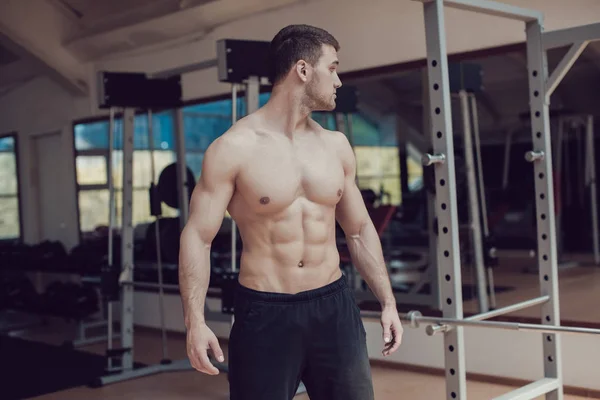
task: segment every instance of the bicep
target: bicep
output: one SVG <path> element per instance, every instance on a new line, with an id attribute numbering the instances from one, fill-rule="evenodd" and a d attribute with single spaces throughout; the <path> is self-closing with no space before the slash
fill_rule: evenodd
<path id="1" fill-rule="evenodd" d="M 363 226 L 369 222 L 370 218 L 361 193 L 355 182 L 356 172 L 356 162 L 354 153 L 351 146 L 346 137 L 343 133 L 339 133 L 338 151 L 344 172 L 344 188 L 342 196 L 336 208 L 336 218 L 338 222 L 347 236 L 355 235 L 359 234 Z"/>
<path id="2" fill-rule="evenodd" d="M 370 218 L 360 191 L 352 177 L 346 177 L 345 182 L 343 195 L 338 204 L 336 210 L 336 219 L 347 236 L 359 234 L 362 227 Z"/>

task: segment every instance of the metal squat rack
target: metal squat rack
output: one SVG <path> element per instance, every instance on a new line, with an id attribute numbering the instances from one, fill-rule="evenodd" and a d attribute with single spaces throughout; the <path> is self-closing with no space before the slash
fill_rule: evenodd
<path id="1" fill-rule="evenodd" d="M 539 12 L 487 0 L 415 0 L 423 3 L 426 38 L 430 124 L 433 153 L 424 155 L 423 164 L 435 168 L 436 187 L 435 210 L 439 222 L 439 234 L 437 242 L 438 282 L 444 318 L 423 317 L 415 311 L 402 317 L 415 326 L 423 322 L 433 324 L 427 328 L 427 334 L 443 333 L 444 339 L 447 399 L 466 399 L 466 370 L 463 326 L 542 331 L 544 378 L 502 396 L 497 399 L 530 399 L 545 394 L 547 399 L 558 400 L 563 399 L 561 340 L 559 333 L 600 334 L 600 330 L 579 328 L 560 327 L 557 264 L 557 248 L 549 110 L 550 96 L 589 41 L 600 39 L 600 23 L 545 33 L 543 31 L 543 15 Z M 524 157 L 534 164 L 537 232 L 537 256 L 541 297 L 464 319 L 462 306 L 461 277 L 453 138 L 444 15 L 444 6 L 522 21 L 525 25 L 531 123 L 532 149 Z M 541 304 L 541 325 L 495 322 L 482 320 Z M 569 50 L 549 77 L 547 68 L 547 49 L 570 45 Z"/>

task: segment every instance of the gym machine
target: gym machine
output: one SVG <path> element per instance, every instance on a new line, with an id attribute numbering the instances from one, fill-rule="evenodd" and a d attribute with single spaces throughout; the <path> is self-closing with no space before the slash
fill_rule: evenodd
<path id="1" fill-rule="evenodd" d="M 431 133 L 433 152 L 425 157 L 430 168 L 434 168 L 436 189 L 435 208 L 440 229 L 437 245 L 438 270 L 443 306 L 443 318 L 437 320 L 429 318 L 422 320 L 436 324 L 429 330 L 443 332 L 447 398 L 466 399 L 466 380 L 464 334 L 464 326 L 492 327 L 513 329 L 531 328 L 542 332 L 544 378 L 499 397 L 496 399 L 532 398 L 543 395 L 548 399 L 563 399 L 561 338 L 557 333 L 584 333 L 581 328 L 560 328 L 555 208 L 549 116 L 550 95 L 589 40 L 600 40 L 600 24 L 543 33 L 543 15 L 538 12 L 488 0 L 414 0 L 423 2 L 426 41 Z M 525 25 L 532 143 L 533 148 L 525 154 L 526 160 L 534 164 L 537 235 L 537 256 L 541 297 L 465 319 L 462 306 L 460 249 L 459 245 L 455 166 L 452 128 L 444 6 L 522 21 Z M 528 327 L 518 324 L 485 323 L 482 319 L 504 314 L 533 305 L 541 305 L 542 324 Z M 550 76 L 547 70 L 546 49 L 570 44 L 571 48 Z M 416 323 L 422 319 L 414 314 Z M 588 333 L 599 334 L 598 329 Z"/>
<path id="2" fill-rule="evenodd" d="M 134 282 L 133 188 L 133 159 L 134 123 L 136 109 L 146 110 L 148 116 L 150 149 L 153 150 L 152 110 L 182 106 L 180 76 L 161 79 L 150 79 L 140 73 L 113 73 L 102 71 L 99 74 L 99 84 L 100 108 L 110 108 L 110 114 L 108 172 L 109 186 L 109 217 L 108 262 L 101 272 L 103 292 L 107 298 L 108 326 L 107 375 L 99 377 L 91 385 L 95 387 L 162 372 L 191 370 L 189 359 L 172 361 L 167 358 L 166 330 L 164 320 L 162 265 L 160 250 L 159 224 L 161 214 L 155 202 L 151 201 L 151 213 L 156 217 L 158 278 L 159 304 L 161 323 L 163 358 L 159 364 L 134 369 L 133 342 L 134 323 L 133 319 L 134 287 L 149 285 Z M 113 266 L 113 230 L 115 223 L 115 212 L 114 185 L 112 175 L 112 155 L 114 150 L 115 112 L 116 107 L 122 107 L 123 132 L 122 137 L 122 180 L 121 266 Z M 189 197 L 185 171 L 185 146 L 183 142 L 182 121 L 176 121 L 176 145 L 177 161 L 178 193 L 181 227 L 187 219 Z M 121 301 L 121 348 L 113 348 L 113 331 L 112 327 L 113 315 L 113 302 Z M 156 192 L 153 157 L 151 157 L 152 180 L 151 187 L 151 199 L 155 198 Z M 113 361 L 117 361 L 118 366 L 113 366 Z M 181 119 L 181 113 L 177 111 L 177 116 Z"/>

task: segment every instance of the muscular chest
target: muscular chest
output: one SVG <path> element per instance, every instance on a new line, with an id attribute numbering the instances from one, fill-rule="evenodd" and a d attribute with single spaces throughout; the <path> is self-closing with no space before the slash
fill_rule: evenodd
<path id="1" fill-rule="evenodd" d="M 253 162 L 249 163 L 240 175 L 237 183 L 239 191 L 245 201 L 249 205 L 257 212 L 277 212 L 283 210 L 299 198 L 305 198 L 314 203 L 322 205 L 335 205 L 341 197 L 344 183 L 344 173 L 338 157 L 333 151 L 315 146 L 308 146 L 297 148 L 290 146 L 270 147 L 266 146 L 254 152 Z"/>

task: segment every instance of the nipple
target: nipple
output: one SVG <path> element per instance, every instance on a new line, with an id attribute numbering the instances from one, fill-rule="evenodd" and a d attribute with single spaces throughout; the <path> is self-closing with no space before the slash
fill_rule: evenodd
<path id="1" fill-rule="evenodd" d="M 264 205 L 268 204 L 270 201 L 269 197 L 263 197 L 260 199 L 260 203 Z"/>

